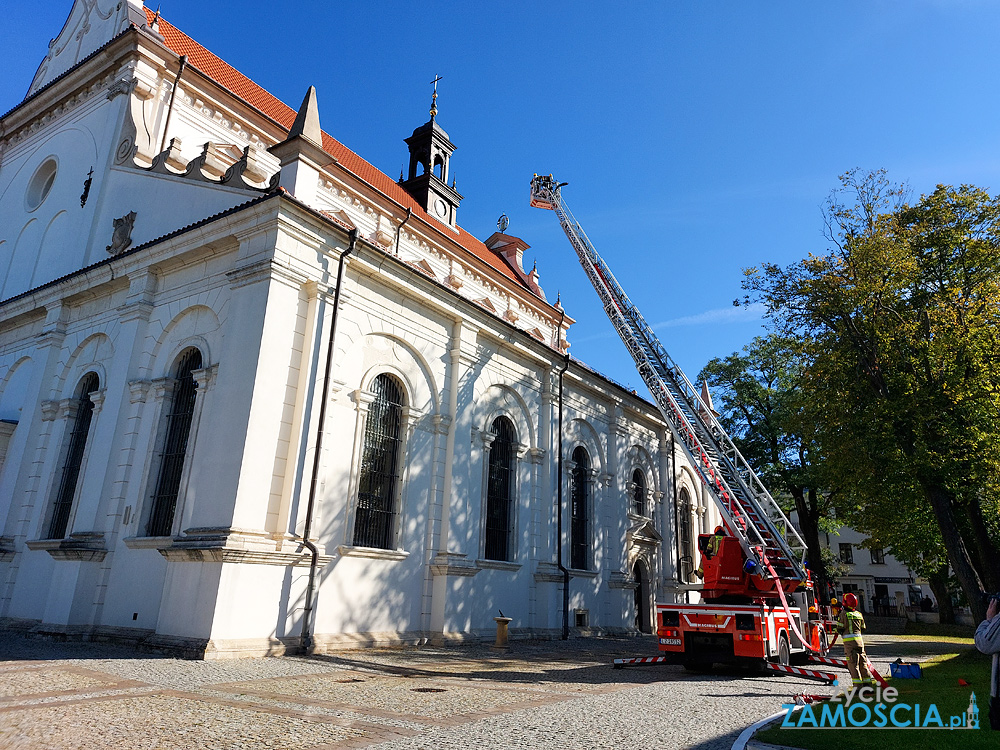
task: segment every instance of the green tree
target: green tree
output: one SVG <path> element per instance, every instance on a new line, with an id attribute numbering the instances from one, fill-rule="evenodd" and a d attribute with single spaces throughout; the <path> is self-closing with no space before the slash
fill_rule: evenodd
<path id="1" fill-rule="evenodd" d="M 791 499 L 807 549 L 807 557 L 818 595 L 824 603 L 828 603 L 831 576 L 820 539 L 821 527 L 829 514 L 830 498 L 820 474 L 822 462 L 817 460 L 816 429 L 810 404 L 811 396 L 802 389 L 805 363 L 798 340 L 771 335 L 756 338 L 739 352 L 722 359 L 712 359 L 699 374 L 699 381 L 708 383 L 720 412 L 720 422 L 756 473 L 775 496 L 787 495 Z"/>
<path id="2" fill-rule="evenodd" d="M 978 187 L 941 187 L 909 206 L 905 188 L 888 182 L 883 171 L 866 174 L 854 171 L 842 176 L 842 188 L 830 198 L 825 213 L 830 250 L 786 267 L 770 264 L 746 271 L 747 300 L 763 301 L 774 325 L 782 335 L 800 338 L 811 363 L 809 371 L 822 398 L 823 442 L 831 470 L 842 473 L 838 485 L 851 488 L 865 513 L 872 495 L 860 490 L 865 484 L 880 485 L 884 476 L 901 478 L 894 488 L 917 487 L 934 519 L 948 560 L 977 617 L 985 614 L 980 593 L 983 588 L 1000 589 L 996 530 L 1000 442 L 996 428 L 1000 407 L 1000 345 L 1000 203 Z"/>

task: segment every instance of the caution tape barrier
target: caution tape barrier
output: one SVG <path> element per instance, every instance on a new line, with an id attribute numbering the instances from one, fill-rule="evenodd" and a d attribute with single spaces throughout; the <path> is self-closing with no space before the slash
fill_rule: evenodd
<path id="1" fill-rule="evenodd" d="M 767 668 L 774 671 L 822 681 L 827 683 L 831 683 L 837 679 L 837 675 L 833 673 L 817 670 L 813 670 L 787 665 L 772 663 L 767 663 Z"/>

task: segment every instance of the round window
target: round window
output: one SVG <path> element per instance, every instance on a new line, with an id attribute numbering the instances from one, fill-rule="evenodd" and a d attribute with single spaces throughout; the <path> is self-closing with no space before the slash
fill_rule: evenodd
<path id="1" fill-rule="evenodd" d="M 27 210 L 32 211 L 39 207 L 48 195 L 54 182 L 57 171 L 57 165 L 55 159 L 49 158 L 40 165 L 29 182 L 26 197 Z"/>

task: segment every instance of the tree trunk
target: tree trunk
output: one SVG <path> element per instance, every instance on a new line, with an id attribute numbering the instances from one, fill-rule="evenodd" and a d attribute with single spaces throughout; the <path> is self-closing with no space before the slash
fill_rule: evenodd
<path id="1" fill-rule="evenodd" d="M 968 536 L 970 547 L 969 551 L 977 571 L 987 591 L 992 592 L 1000 592 L 1000 551 L 991 537 L 982 514 L 982 510 L 978 496 L 970 501 L 968 505 L 962 506 L 959 510 L 967 520 L 971 532 Z"/>
<path id="2" fill-rule="evenodd" d="M 816 491 L 810 488 L 808 492 L 808 500 L 802 487 L 794 487 L 792 491 L 800 527 L 807 549 L 807 557 L 817 598 L 824 605 L 829 605 L 829 578 L 822 556 L 822 547 L 820 542 L 818 524 L 819 517 L 818 500 Z"/>
<path id="3" fill-rule="evenodd" d="M 951 566 L 968 601 L 975 620 L 979 622 L 985 618 L 986 609 L 982 600 L 982 583 L 972 563 L 964 541 L 958 527 L 953 510 L 951 494 L 942 486 L 934 482 L 921 480 L 921 485 L 925 495 L 931 505 L 938 523 Z"/>
<path id="4" fill-rule="evenodd" d="M 949 567 L 946 562 L 936 571 L 928 576 L 928 581 L 938 603 L 939 620 L 941 624 L 955 624 L 955 615 L 949 588 Z"/>

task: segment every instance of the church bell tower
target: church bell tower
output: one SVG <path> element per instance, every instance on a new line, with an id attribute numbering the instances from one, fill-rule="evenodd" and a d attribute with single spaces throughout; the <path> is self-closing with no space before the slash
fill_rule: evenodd
<path id="1" fill-rule="evenodd" d="M 447 134 L 436 121 L 437 111 L 436 102 L 438 77 L 433 82 L 435 87 L 430 110 L 430 120 L 413 131 L 412 135 L 404 140 L 408 147 L 410 155 L 408 177 L 399 183 L 429 214 L 451 227 L 456 227 L 457 209 L 462 198 L 455 188 L 455 180 L 450 177 L 450 158 L 455 149 Z"/>

